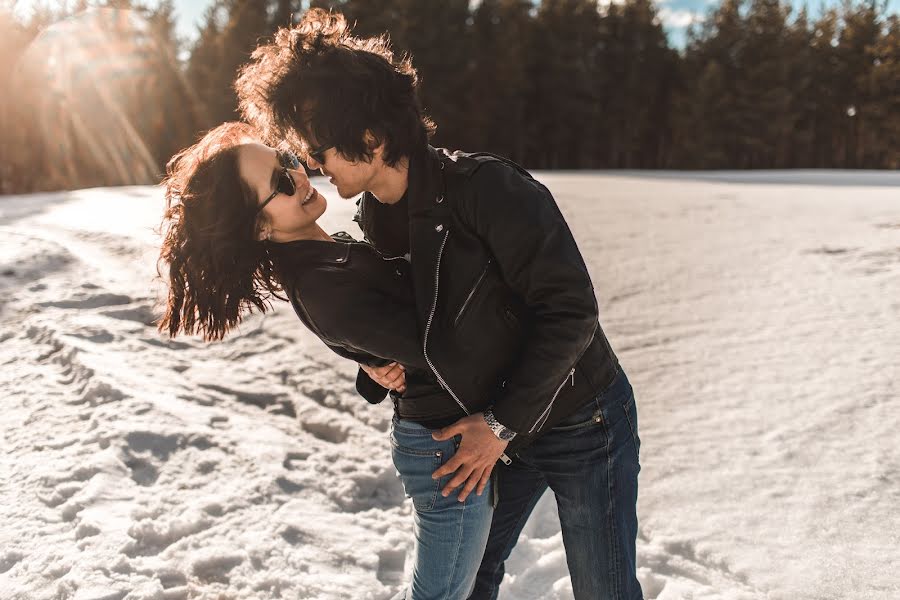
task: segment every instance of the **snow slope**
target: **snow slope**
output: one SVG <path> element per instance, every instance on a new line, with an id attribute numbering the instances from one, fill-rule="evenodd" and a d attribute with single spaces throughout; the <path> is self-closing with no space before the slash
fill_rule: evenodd
<path id="1" fill-rule="evenodd" d="M 390 407 L 369 407 L 353 391 L 354 366 L 332 355 L 304 329 L 285 303 L 268 315 L 249 318 L 239 334 L 217 344 L 161 337 L 152 325 L 161 283 L 154 280 L 161 198 L 158 188 L 131 187 L 0 198 L 0 581 L 0 599 L 127 600 L 314 598 L 388 599 L 400 586 L 410 546 L 411 516 L 390 462 L 387 434 Z M 539 175 L 559 199 L 593 274 L 604 327 L 636 387 L 642 443 L 639 574 L 647 599 L 892 599 L 900 597 L 900 368 L 900 173 L 789 173 L 691 174 L 659 173 L 548 173 Z M 554 501 L 543 497 L 510 561 L 500 600 L 572 598 Z M 315 180 L 330 202 L 325 229 L 352 231 L 352 203 L 340 200 L 326 182 Z"/>

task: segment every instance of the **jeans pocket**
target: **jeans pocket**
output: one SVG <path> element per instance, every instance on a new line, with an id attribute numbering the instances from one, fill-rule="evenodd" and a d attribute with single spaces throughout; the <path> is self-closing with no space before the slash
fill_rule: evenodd
<path id="1" fill-rule="evenodd" d="M 432 473 L 442 465 L 444 451 L 437 449 L 419 449 L 402 446 L 392 435 L 392 458 L 407 497 L 411 498 L 415 509 L 422 512 L 433 510 L 442 481 L 438 479 L 432 479 Z"/>
<path id="2" fill-rule="evenodd" d="M 553 428 L 549 431 L 558 432 L 574 431 L 599 426 L 602 421 L 602 417 L 598 408 L 588 419 L 570 424 L 558 425 Z"/>
<path id="3" fill-rule="evenodd" d="M 555 432 L 573 432 L 578 430 L 597 427 L 601 425 L 603 420 L 601 411 L 596 401 L 591 401 L 579 409 L 574 413 L 563 419 L 559 423 L 549 430 Z"/>

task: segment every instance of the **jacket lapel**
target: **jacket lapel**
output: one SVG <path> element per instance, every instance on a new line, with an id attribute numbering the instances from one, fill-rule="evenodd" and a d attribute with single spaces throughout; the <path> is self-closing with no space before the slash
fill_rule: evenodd
<path id="1" fill-rule="evenodd" d="M 424 326 L 435 302 L 436 288 L 438 284 L 437 276 L 438 256 L 445 239 L 450 233 L 451 222 L 449 204 L 444 197 L 443 166 L 438 152 L 429 145 L 426 150 L 410 158 L 408 197 L 409 207 L 410 258 L 412 269 L 416 302 L 420 323 Z"/>

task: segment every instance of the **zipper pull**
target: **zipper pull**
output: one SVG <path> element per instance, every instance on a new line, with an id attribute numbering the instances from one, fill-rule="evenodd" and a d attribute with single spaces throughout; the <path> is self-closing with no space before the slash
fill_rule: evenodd
<path id="1" fill-rule="evenodd" d="M 572 368 L 571 372 L 570 370 L 571 386 L 573 387 L 575 386 L 574 381 L 575 368 Z"/>

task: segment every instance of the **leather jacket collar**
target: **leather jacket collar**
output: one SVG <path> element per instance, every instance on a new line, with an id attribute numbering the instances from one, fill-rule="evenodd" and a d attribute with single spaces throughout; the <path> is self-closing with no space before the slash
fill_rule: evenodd
<path id="1" fill-rule="evenodd" d="M 283 262 L 291 265 L 296 268 L 304 265 L 321 264 L 345 264 L 349 259 L 351 244 L 350 240 L 338 239 L 334 243 L 321 240 L 299 240 L 282 243 L 267 242 L 267 248 L 278 263 Z"/>
<path id="2" fill-rule="evenodd" d="M 446 190 L 443 174 L 444 165 L 437 150 L 429 145 L 420 152 L 414 154 L 410 157 L 408 191 L 410 218 L 429 212 L 442 203 Z"/>

